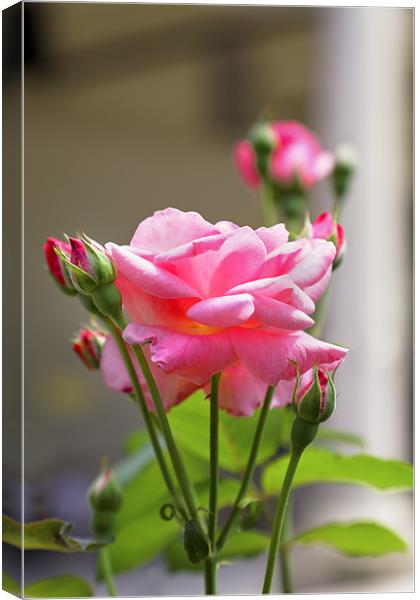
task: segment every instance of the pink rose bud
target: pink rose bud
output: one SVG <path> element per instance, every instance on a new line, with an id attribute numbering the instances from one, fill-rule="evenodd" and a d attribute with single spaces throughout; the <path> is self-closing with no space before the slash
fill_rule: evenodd
<path id="1" fill-rule="evenodd" d="M 99 331 L 85 328 L 80 330 L 79 334 L 73 341 L 73 349 L 88 369 L 92 370 L 95 369 L 99 369 L 102 351 L 104 345 L 107 338 L 105 334 Z"/>
<path id="2" fill-rule="evenodd" d="M 235 162 L 239 172 L 246 183 L 252 187 L 258 187 L 263 177 L 282 188 L 303 190 L 311 187 L 324 178 L 330 175 L 334 166 L 334 156 L 329 152 L 324 150 L 316 136 L 308 129 L 298 122 L 292 121 L 274 121 L 256 125 L 251 131 L 247 140 L 243 140 L 236 145 L 234 153 Z"/>
<path id="3" fill-rule="evenodd" d="M 336 392 L 333 380 L 329 372 L 316 366 L 312 370 L 310 381 L 306 382 L 297 374 L 295 389 L 293 395 L 293 409 L 300 419 L 312 423 L 318 424 L 327 420 L 334 413 L 336 402 Z M 304 379 L 308 379 L 307 374 Z"/>
<path id="4" fill-rule="evenodd" d="M 53 237 L 49 237 L 44 245 L 44 252 L 47 265 L 50 273 L 58 285 L 66 294 L 75 295 L 77 292 L 73 284 L 67 271 L 65 263 L 61 257 L 57 253 L 58 250 L 69 258 L 71 251 L 71 245 Z"/>
<path id="5" fill-rule="evenodd" d="M 71 252 L 70 258 L 62 253 L 59 254 L 66 266 L 74 286 L 80 294 L 91 297 L 95 308 L 104 316 L 112 318 L 119 327 L 124 328 L 125 320 L 122 311 L 122 302 L 120 293 L 114 283 L 116 278 L 116 270 L 113 262 L 103 247 L 83 234 L 82 239 L 69 237 Z"/>
<path id="6" fill-rule="evenodd" d="M 343 228 L 341 224 L 337 223 L 329 212 L 324 212 L 317 217 L 311 225 L 308 225 L 308 229 L 309 237 L 318 239 L 322 239 L 333 242 L 336 247 L 336 256 L 333 265 L 333 269 L 337 268 L 344 258 L 346 251 L 346 242 Z"/>

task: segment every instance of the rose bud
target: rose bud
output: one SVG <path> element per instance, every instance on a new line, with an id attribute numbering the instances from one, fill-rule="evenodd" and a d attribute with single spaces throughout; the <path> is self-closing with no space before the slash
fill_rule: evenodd
<path id="1" fill-rule="evenodd" d="M 122 303 L 121 296 L 114 283 L 116 278 L 116 270 L 112 261 L 103 247 L 83 234 L 82 239 L 70 237 L 71 254 L 69 258 L 59 251 L 59 255 L 65 263 L 74 286 L 80 294 L 91 297 L 94 305 L 101 314 L 111 318 L 121 327 L 125 327 L 125 321 L 122 311 Z"/>
<path id="2" fill-rule="evenodd" d="M 197 520 L 193 519 L 188 521 L 185 525 L 184 532 L 184 548 L 191 563 L 198 564 L 207 558 L 209 554 L 209 547 L 208 542 Z"/>
<path id="3" fill-rule="evenodd" d="M 355 149 L 350 144 L 340 144 L 337 148 L 335 154 L 335 167 L 332 176 L 333 185 L 337 198 L 342 199 L 347 192 L 352 178 L 358 166 L 358 158 Z"/>
<path id="4" fill-rule="evenodd" d="M 101 356 L 103 347 L 107 338 L 105 334 L 96 330 L 84 328 L 80 330 L 77 336 L 73 341 L 73 349 L 88 369 L 92 370 L 95 369 L 99 369 Z"/>
<path id="5" fill-rule="evenodd" d="M 320 180 L 330 175 L 334 166 L 334 158 L 331 153 L 323 150 L 317 137 L 308 129 L 298 122 L 292 121 L 270 121 L 263 123 L 257 124 L 251 131 L 247 139 L 239 142 L 236 146 L 234 152 L 234 157 L 237 168 L 246 183 L 252 187 L 258 187 L 264 178 L 284 189 L 301 191 L 311 187 Z"/>
<path id="6" fill-rule="evenodd" d="M 49 237 L 44 245 L 44 252 L 47 265 L 51 275 L 62 291 L 69 295 L 75 295 L 77 292 L 67 271 L 65 263 L 59 254 L 57 254 L 57 250 L 64 254 L 69 258 L 71 253 L 71 245 L 53 237 Z"/>
<path id="7" fill-rule="evenodd" d="M 341 263 L 345 256 L 347 246 L 343 228 L 341 224 L 337 223 L 328 211 L 319 215 L 312 224 L 307 224 L 306 227 L 308 237 L 313 238 L 324 239 L 328 241 L 332 241 L 336 247 L 336 256 L 333 265 L 333 269 L 337 268 Z"/>
<path id="8" fill-rule="evenodd" d="M 107 468 L 100 474 L 90 487 L 88 491 L 88 498 L 91 508 L 96 511 L 106 511 L 117 512 L 121 506 L 123 499 L 122 489 L 112 469 Z"/>
<path id="9" fill-rule="evenodd" d="M 307 384 L 298 374 L 293 397 L 292 405 L 295 413 L 301 420 L 316 424 L 326 421 L 333 413 L 335 409 L 336 399 L 336 392 L 333 380 L 329 372 L 316 366 L 313 368 L 311 380 Z M 307 380 L 308 374 L 304 374 Z"/>
<path id="10" fill-rule="evenodd" d="M 114 537 L 116 514 L 122 505 L 123 495 L 121 488 L 112 470 L 107 468 L 93 483 L 88 492 L 88 500 L 93 511 L 92 518 L 92 528 L 98 539 L 110 540 Z"/>

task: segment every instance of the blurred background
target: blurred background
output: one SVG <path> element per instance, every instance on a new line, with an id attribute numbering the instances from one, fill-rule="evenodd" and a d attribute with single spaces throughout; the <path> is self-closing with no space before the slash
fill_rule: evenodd
<path id="1" fill-rule="evenodd" d="M 266 106 L 280 119 L 298 119 L 318 133 L 326 149 L 346 140 L 356 146 L 361 165 L 345 208 L 343 221 L 348 241 L 348 257 L 335 276 L 326 339 L 349 346 L 352 350 L 336 381 L 341 394 L 333 425 L 365 436 L 368 451 L 386 458 L 412 459 L 412 213 L 413 209 L 412 136 L 412 11 L 407 9 L 166 6 L 25 2 L 25 147 L 25 407 L 24 433 L 25 521 L 53 515 L 76 523 L 76 533 L 87 534 L 90 523 L 84 494 L 104 455 L 114 461 L 121 456 L 124 437 L 138 427 L 139 414 L 127 400 L 106 390 L 97 374 L 86 371 L 71 350 L 70 339 L 87 317 L 77 302 L 59 293 L 44 268 L 42 245 L 47 237 L 83 230 L 100 242 L 128 243 L 139 221 L 164 206 L 200 211 L 210 222 L 226 219 L 255 227 L 261 224 L 258 197 L 241 183 L 232 163 L 232 147 Z M 348 559 L 327 550 L 302 549 L 292 555 L 297 591 L 412 591 L 411 553 L 379 559 Z M 298 499 L 297 528 L 321 522 L 323 515 L 343 517 L 378 518 L 411 541 L 412 517 L 411 498 L 403 494 L 386 495 L 344 487 L 301 490 Z M 199 575 L 168 575 L 159 559 L 140 571 L 118 577 L 120 594 L 162 595 L 202 593 Z M 47 573 L 79 572 L 94 581 L 94 556 L 37 554 L 25 558 L 26 579 L 33 580 Z M 264 559 L 241 561 L 221 573 L 221 593 L 258 593 Z M 312 216 L 332 207 L 329 185 L 321 184 L 312 198 Z M 20 423 L 13 418 L 13 398 L 5 398 L 6 440 L 16 437 Z M 20 465 L 12 460 L 5 466 L 12 495 Z"/>

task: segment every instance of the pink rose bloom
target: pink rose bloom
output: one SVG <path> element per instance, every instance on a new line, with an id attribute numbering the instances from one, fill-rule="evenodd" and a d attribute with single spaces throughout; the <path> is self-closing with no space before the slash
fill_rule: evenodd
<path id="1" fill-rule="evenodd" d="M 239 227 L 231 222 L 208 223 L 197 213 L 167 208 L 140 223 L 129 246 L 106 245 L 118 271 L 116 284 L 121 293 L 124 307 L 132 321 L 125 330 L 124 337 L 129 344 L 150 343 L 150 361 L 167 373 L 174 373 L 198 386 L 205 384 L 212 375 L 238 363 L 266 386 L 295 378 L 296 364 L 303 374 L 314 365 L 337 363 L 345 356 L 346 350 L 311 337 L 302 330 L 314 324 L 308 315 L 315 310 L 315 302 L 327 287 L 335 254 L 335 245 L 324 240 L 306 238 L 288 243 L 288 233 L 282 224 L 268 228 L 262 227 L 254 231 L 249 227 Z"/>
<path id="2" fill-rule="evenodd" d="M 133 390 L 129 376 L 115 341 L 112 336 L 109 335 L 102 350 L 100 365 L 100 370 L 105 383 L 112 390 L 123 393 L 132 393 Z M 150 360 L 150 354 L 148 346 L 144 347 L 144 353 L 152 372 L 161 395 L 165 410 L 169 410 L 170 407 L 177 404 L 192 394 L 197 388 L 197 386 L 174 374 L 169 375 L 164 372 Z M 152 411 L 155 410 L 153 402 L 142 372 L 135 358 L 133 353 L 129 350 L 148 408 Z"/>
<path id="3" fill-rule="evenodd" d="M 273 180 L 284 185 L 292 185 L 296 177 L 304 189 L 312 187 L 320 180 L 331 174 L 334 166 L 334 158 L 332 153 L 323 150 L 317 137 L 308 129 L 298 122 L 292 121 L 273 121 L 270 126 L 277 142 L 270 158 L 269 171 Z M 255 151 L 250 141 L 242 140 L 236 146 L 234 150 L 234 160 L 239 172 L 246 183 L 252 187 L 258 187 L 260 178 L 256 165 Z"/>
<path id="4" fill-rule="evenodd" d="M 327 211 L 319 215 L 309 227 L 309 233 L 310 237 L 319 239 L 330 240 L 334 242 L 336 247 L 336 260 L 340 260 L 344 255 L 346 248 L 346 243 L 343 226 L 335 222 L 331 214 Z"/>

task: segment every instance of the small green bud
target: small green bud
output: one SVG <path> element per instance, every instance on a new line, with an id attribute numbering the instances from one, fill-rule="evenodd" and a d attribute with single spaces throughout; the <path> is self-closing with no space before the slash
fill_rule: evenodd
<path id="1" fill-rule="evenodd" d="M 93 512 L 91 524 L 92 524 L 92 529 L 98 538 L 111 538 L 114 534 L 116 514 L 114 511 L 95 511 Z"/>
<path id="2" fill-rule="evenodd" d="M 207 558 L 209 554 L 209 547 L 208 542 L 197 520 L 193 519 L 188 521 L 185 525 L 184 532 L 184 548 L 191 563 L 198 564 Z"/>
<path id="3" fill-rule="evenodd" d="M 258 171 L 262 177 L 268 177 L 268 167 L 269 159 L 276 146 L 277 142 L 275 135 L 269 123 L 263 122 L 259 122 L 250 130 L 249 139 L 252 144 L 256 155 Z"/>
<path id="4" fill-rule="evenodd" d="M 313 381 L 309 388 L 303 394 L 299 390 L 301 378 L 298 374 L 299 381 L 295 387 L 293 398 L 293 407 L 296 414 L 303 420 L 312 423 L 320 423 L 326 421 L 333 413 L 335 409 L 336 399 L 336 390 L 330 373 L 322 370 L 314 366 L 313 373 Z"/>
<path id="5" fill-rule="evenodd" d="M 123 499 L 123 495 L 121 487 L 112 469 L 107 469 L 94 481 L 88 491 L 88 500 L 93 510 L 98 511 L 106 511 L 117 512 L 121 506 Z"/>

